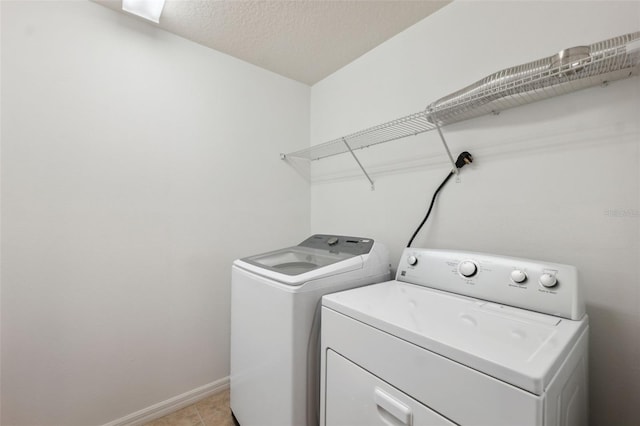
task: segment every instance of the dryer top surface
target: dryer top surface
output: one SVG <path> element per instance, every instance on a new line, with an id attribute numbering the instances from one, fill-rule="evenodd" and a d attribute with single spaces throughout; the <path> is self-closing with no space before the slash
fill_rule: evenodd
<path id="1" fill-rule="evenodd" d="M 542 394 L 583 330 L 587 327 L 587 315 L 576 321 L 521 309 L 408 283 L 393 280 L 387 282 L 324 296 L 322 305 L 433 352 L 538 395 Z"/>

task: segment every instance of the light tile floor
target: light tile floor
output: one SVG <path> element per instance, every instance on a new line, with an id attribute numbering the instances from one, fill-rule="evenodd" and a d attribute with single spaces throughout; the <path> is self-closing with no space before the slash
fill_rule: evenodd
<path id="1" fill-rule="evenodd" d="M 226 390 L 206 398 L 196 403 L 148 423 L 143 426 L 234 426 L 229 403 L 229 390 Z"/>

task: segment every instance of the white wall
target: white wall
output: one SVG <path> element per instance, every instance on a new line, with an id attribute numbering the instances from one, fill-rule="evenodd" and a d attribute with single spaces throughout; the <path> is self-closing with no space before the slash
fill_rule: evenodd
<path id="1" fill-rule="evenodd" d="M 477 161 L 462 171 L 459 184 L 452 180 L 441 194 L 430 221 L 415 241 L 414 246 L 473 250 L 574 264 L 579 268 L 585 289 L 591 323 L 590 365 L 592 425 L 637 425 L 640 400 L 640 284 L 637 268 L 640 258 L 639 154 L 640 78 L 633 78 L 510 110 L 446 127 L 444 132 L 455 154 L 468 149 Z M 541 58 L 573 45 L 588 44 L 640 29 L 640 2 L 454 2 L 312 87 L 311 102 L 311 144 L 316 144 L 420 110 L 431 102 L 500 69 Z M 341 156 L 312 163 L 311 231 L 356 234 L 380 239 L 391 246 L 394 264 L 425 212 L 433 192 L 450 169 L 435 131 L 357 152 L 363 164 L 369 168 L 377 187 L 372 192 L 350 156 Z"/>
<path id="2" fill-rule="evenodd" d="M 229 375 L 229 314 L 230 264 L 234 258 L 302 241 L 309 233 L 309 184 L 279 159 L 279 155 L 308 145 L 309 117 L 309 87 L 166 33 L 144 22 L 89 2 L 2 2 L 2 425 L 93 425 L 108 422 Z"/>

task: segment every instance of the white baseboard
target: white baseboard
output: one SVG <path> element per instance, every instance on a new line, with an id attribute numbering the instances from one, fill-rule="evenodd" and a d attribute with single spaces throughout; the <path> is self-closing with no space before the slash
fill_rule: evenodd
<path id="1" fill-rule="evenodd" d="M 163 416 L 192 404 L 211 395 L 221 392 L 229 388 L 229 376 L 224 378 L 189 391 L 143 409 L 118 419 L 105 424 L 102 426 L 138 426 Z"/>

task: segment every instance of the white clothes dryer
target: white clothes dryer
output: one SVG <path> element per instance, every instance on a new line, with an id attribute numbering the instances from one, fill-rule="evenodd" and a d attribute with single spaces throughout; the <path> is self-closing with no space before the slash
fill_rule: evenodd
<path id="1" fill-rule="evenodd" d="M 388 251 L 384 245 L 370 238 L 324 235 L 314 235 L 298 245 L 238 260 L 232 266 L 230 403 L 233 414 L 241 426 L 301 426 L 318 424 L 320 352 L 319 343 L 321 296 L 334 292 L 388 280 L 390 276 Z"/>
<path id="2" fill-rule="evenodd" d="M 352 426 L 397 425 L 586 426 L 587 422 L 587 367 L 588 321 L 576 269 L 567 265 L 467 252 L 406 248 L 399 265 L 395 280 L 325 296 L 322 301 L 321 426 L 348 425 Z"/>

